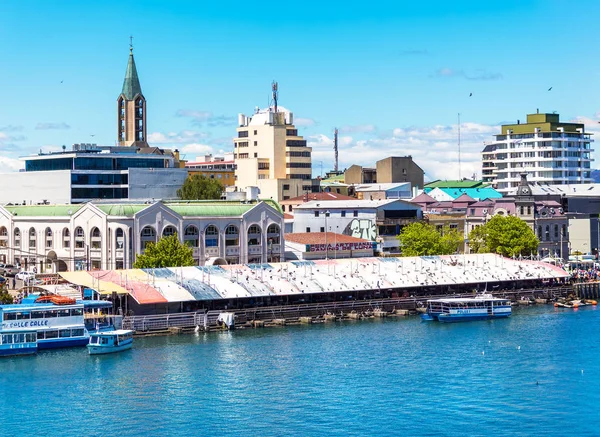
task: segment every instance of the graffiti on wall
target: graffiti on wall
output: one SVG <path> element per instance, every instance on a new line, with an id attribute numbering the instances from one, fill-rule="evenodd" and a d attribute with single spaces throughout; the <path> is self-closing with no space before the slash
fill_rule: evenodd
<path id="1" fill-rule="evenodd" d="M 360 238 L 372 241 L 375 241 L 377 236 L 377 229 L 375 224 L 373 221 L 365 219 L 353 219 L 346 228 L 344 234 L 354 236 L 352 237 Z"/>

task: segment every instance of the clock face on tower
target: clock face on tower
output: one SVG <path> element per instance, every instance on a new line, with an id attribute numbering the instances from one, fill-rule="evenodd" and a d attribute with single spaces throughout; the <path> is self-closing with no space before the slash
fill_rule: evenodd
<path id="1" fill-rule="evenodd" d="M 525 195 L 529 194 L 530 191 L 529 188 L 522 188 L 521 192 L 523 193 L 521 194 L 527 194 Z"/>

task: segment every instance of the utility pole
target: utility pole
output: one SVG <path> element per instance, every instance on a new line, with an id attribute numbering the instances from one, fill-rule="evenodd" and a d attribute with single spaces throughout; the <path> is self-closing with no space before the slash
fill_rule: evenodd
<path id="1" fill-rule="evenodd" d="M 334 165 L 334 170 L 337 174 L 338 168 L 338 130 L 336 127 L 334 130 L 334 154 L 335 158 Z"/>

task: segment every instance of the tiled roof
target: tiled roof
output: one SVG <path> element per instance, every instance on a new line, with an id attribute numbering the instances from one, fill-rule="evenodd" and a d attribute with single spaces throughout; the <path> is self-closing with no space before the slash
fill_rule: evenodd
<path id="1" fill-rule="evenodd" d="M 349 196 L 336 193 L 326 192 L 320 192 L 318 193 L 310 193 L 300 196 L 298 196 L 285 200 L 286 203 L 292 203 L 298 201 L 304 201 L 308 197 L 307 201 L 318 200 L 322 201 L 325 200 L 356 200 L 356 198 Z"/>
<path id="2" fill-rule="evenodd" d="M 324 244 L 327 239 L 327 242 L 332 244 L 337 243 L 354 243 L 367 242 L 371 241 L 342 234 L 338 234 L 331 232 L 324 233 L 314 232 L 309 233 L 288 233 L 284 235 L 285 241 L 302 244 Z"/>
<path id="3" fill-rule="evenodd" d="M 426 191 L 429 191 L 429 189 L 438 188 L 473 188 L 480 187 L 484 186 L 482 181 L 464 180 L 459 181 L 455 180 L 450 180 L 444 181 L 438 180 L 425 184 Z"/>
<path id="4" fill-rule="evenodd" d="M 106 214 L 110 216 L 120 216 L 131 217 L 143 209 L 148 207 L 148 204 L 96 204 L 95 206 Z"/>

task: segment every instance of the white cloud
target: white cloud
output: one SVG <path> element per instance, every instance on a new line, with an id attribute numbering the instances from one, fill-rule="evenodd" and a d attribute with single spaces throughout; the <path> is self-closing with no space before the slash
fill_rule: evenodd
<path id="1" fill-rule="evenodd" d="M 192 119 L 192 124 L 197 126 L 201 126 L 206 125 L 210 127 L 225 126 L 230 126 L 235 124 L 236 118 L 232 116 L 220 115 L 215 115 L 210 111 L 198 110 L 181 109 L 176 112 L 177 117 L 186 117 Z"/>
<path id="2" fill-rule="evenodd" d="M 339 167 L 343 169 L 355 164 L 366 166 L 375 166 L 376 161 L 391 156 L 412 156 L 413 160 L 424 170 L 428 179 L 458 179 L 458 125 L 439 125 L 420 127 L 406 127 L 394 129 L 386 135 L 371 136 L 365 139 L 355 139 L 350 136 L 340 137 Z M 485 142 L 491 142 L 500 131 L 500 127 L 469 122 L 461 123 L 461 177 L 471 177 L 475 172 L 480 178 L 481 170 L 481 152 Z M 308 145 L 313 147 L 313 162 L 323 161 L 333 168 L 333 138 L 320 134 L 308 138 Z"/>
<path id="3" fill-rule="evenodd" d="M 38 130 L 61 130 L 70 129 L 70 127 L 67 123 L 63 122 L 59 122 L 53 123 L 54 122 L 49 122 L 43 123 L 41 122 L 36 125 L 35 129 Z"/>
<path id="4" fill-rule="evenodd" d="M 202 132 L 193 131 L 187 130 L 179 132 L 169 132 L 167 133 L 155 132 L 148 135 L 148 140 L 149 144 L 154 145 L 152 144 L 163 145 L 178 144 L 196 142 L 199 140 L 207 138 L 209 134 Z"/>
<path id="5" fill-rule="evenodd" d="M 294 125 L 298 127 L 307 127 L 314 126 L 317 122 L 313 119 L 309 118 L 295 117 L 294 120 Z"/>
<path id="6" fill-rule="evenodd" d="M 467 80 L 480 81 L 488 81 L 499 80 L 503 78 L 503 75 L 500 73 L 488 72 L 482 69 L 478 69 L 471 73 L 468 73 L 463 70 L 458 70 L 446 67 L 444 67 L 437 70 L 431 77 L 454 77 L 463 78 Z"/>
<path id="7" fill-rule="evenodd" d="M 22 161 L 4 156 L 0 156 L 0 167 L 2 170 L 2 172 L 16 172 L 25 167 Z"/>
<path id="8" fill-rule="evenodd" d="M 182 157 L 187 160 L 195 160 L 197 156 L 203 156 L 209 154 L 215 154 L 214 148 L 209 145 L 198 143 L 192 143 L 183 146 L 179 149 L 182 154 L 187 156 Z"/>

